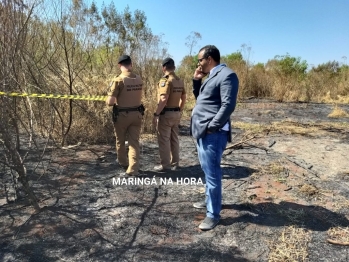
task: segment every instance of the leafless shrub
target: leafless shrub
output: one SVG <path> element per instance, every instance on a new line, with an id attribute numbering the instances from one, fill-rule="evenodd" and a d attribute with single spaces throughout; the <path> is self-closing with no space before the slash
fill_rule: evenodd
<path id="1" fill-rule="evenodd" d="M 4 166 L 4 174 L 11 174 L 14 188 L 18 188 L 17 181 L 21 182 L 28 199 L 37 211 L 40 209 L 37 199 L 30 186 L 25 165 L 25 160 L 31 147 L 36 147 L 35 135 L 34 130 L 32 105 L 29 99 L 19 99 L 8 97 L 1 97 L 0 110 L 0 161 Z M 8 1 L 0 4 L 0 22 L 2 31 L 0 35 L 0 72 L 1 86 L 5 92 L 11 92 L 16 91 L 26 84 L 26 78 L 22 71 L 22 67 L 23 61 L 21 55 L 25 49 L 26 33 L 28 22 L 32 14 L 33 9 L 33 5 L 29 6 L 19 5 L 14 2 Z M 28 143 L 27 148 L 22 148 L 22 144 L 21 135 L 27 139 Z"/>
<path id="2" fill-rule="evenodd" d="M 133 57 L 135 72 L 141 75 L 145 82 L 144 95 L 146 109 L 144 131 L 151 131 L 152 114 L 156 105 L 156 84 L 161 75 L 159 68 L 160 62 L 167 54 L 166 43 L 163 43 L 160 36 L 153 35 L 146 24 L 146 15 L 137 9 L 134 13 L 127 9 L 118 13 L 112 3 L 109 9 L 104 7 L 101 14 L 93 3 L 89 8 L 83 1 L 73 1 L 69 3 L 60 0 L 35 2 L 21 6 L 6 0 L 0 4 L 1 22 L 0 50 L 1 56 L 1 91 L 33 94 L 86 95 L 106 95 L 109 80 L 119 73 L 116 63 L 117 58 L 120 54 L 127 53 Z M 2 148 L 0 161 L 10 170 L 14 171 L 24 186 L 34 206 L 39 209 L 35 197 L 30 189 L 25 167 L 28 150 L 34 150 L 39 157 L 44 154 L 38 146 L 37 139 L 44 139 L 52 141 L 58 146 L 80 142 L 88 142 L 92 143 L 109 142 L 114 137 L 110 111 L 105 105 L 104 101 L 87 101 L 68 99 L 60 99 L 9 97 L 1 97 L 1 143 Z M 20 151 L 24 140 L 30 141 L 24 152 Z"/>

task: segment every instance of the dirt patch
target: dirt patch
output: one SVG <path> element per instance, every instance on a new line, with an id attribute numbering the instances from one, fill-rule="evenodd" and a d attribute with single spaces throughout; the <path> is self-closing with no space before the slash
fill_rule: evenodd
<path id="1" fill-rule="evenodd" d="M 40 199 L 41 212 L 35 214 L 24 198 L 14 201 L 9 181 L 1 180 L 0 205 L 0 261 L 7 261 L 315 261 L 349 261 L 348 233 L 349 221 L 349 163 L 347 155 L 349 148 L 349 118 L 328 118 L 334 106 L 322 104 L 278 103 L 270 101 L 251 100 L 239 105 L 232 119 L 233 123 L 260 124 L 265 126 L 253 131 L 254 137 L 245 142 L 248 129 L 234 129 L 234 146 L 225 151 L 222 163 L 223 171 L 223 202 L 222 219 L 214 230 L 203 232 L 198 229 L 198 225 L 205 215 L 204 211 L 193 208 L 192 203 L 204 199 L 204 177 L 197 158 L 195 142 L 189 135 L 188 121 L 183 121 L 181 128 L 181 169 L 166 173 L 156 173 L 151 170 L 158 162 L 158 149 L 154 135 L 143 136 L 142 141 L 141 166 L 143 177 L 139 180 L 117 182 L 118 174 L 123 171 L 115 162 L 114 145 L 91 145 L 81 144 L 75 147 L 58 150 L 52 148 L 40 166 L 34 165 L 35 157 L 28 161 L 28 171 L 35 192 Z M 331 243 L 327 240 L 334 240 L 338 243 Z M 348 111 L 347 106 L 343 105 L 344 110 Z"/>

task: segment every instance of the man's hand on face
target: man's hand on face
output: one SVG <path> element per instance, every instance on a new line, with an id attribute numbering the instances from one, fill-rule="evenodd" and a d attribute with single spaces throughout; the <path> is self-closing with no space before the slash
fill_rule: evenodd
<path id="1" fill-rule="evenodd" d="M 207 75 L 207 73 L 205 73 L 202 71 L 202 67 L 200 65 L 199 68 L 198 66 L 196 70 L 195 70 L 193 78 L 196 80 L 200 80 L 201 79 Z"/>

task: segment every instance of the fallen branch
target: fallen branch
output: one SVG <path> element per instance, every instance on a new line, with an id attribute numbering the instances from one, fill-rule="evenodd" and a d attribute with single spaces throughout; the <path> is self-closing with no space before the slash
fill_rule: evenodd
<path id="1" fill-rule="evenodd" d="M 248 145 L 252 147 L 253 147 L 266 151 L 264 152 L 268 152 L 268 149 L 264 147 L 255 145 L 249 143 L 245 143 Z"/>
<path id="2" fill-rule="evenodd" d="M 261 186 L 250 186 L 252 187 L 248 187 L 244 190 L 250 190 L 258 188 L 261 188 Z"/>
<path id="3" fill-rule="evenodd" d="M 77 147 L 81 145 L 81 142 L 79 142 L 75 145 L 70 145 L 60 148 L 63 149 L 71 149 Z"/>
<path id="4" fill-rule="evenodd" d="M 234 180 L 232 181 L 228 184 L 228 185 L 223 188 L 223 189 L 227 189 L 230 185 L 238 181 L 242 181 L 242 183 L 241 183 L 237 186 L 236 186 L 231 189 L 237 188 L 248 182 L 247 180 Z"/>
<path id="5" fill-rule="evenodd" d="M 318 173 L 310 169 L 310 168 L 314 167 L 311 165 L 308 167 L 306 167 L 299 163 L 299 161 L 295 160 L 292 159 L 287 156 L 285 158 L 296 165 L 306 170 L 312 174 L 319 178 L 319 177 Z"/>
<path id="6" fill-rule="evenodd" d="M 94 150 L 90 148 L 87 148 L 87 150 L 88 150 L 93 153 L 93 154 L 97 156 L 97 159 L 101 159 L 106 157 L 104 155 L 100 155 Z"/>
<path id="7" fill-rule="evenodd" d="M 256 137 L 255 135 L 253 136 L 252 137 L 242 141 L 236 143 L 225 148 L 225 150 L 230 149 L 242 144 L 246 143 L 246 142 L 251 140 L 255 138 Z"/>
<path id="8" fill-rule="evenodd" d="M 349 242 L 340 242 L 335 240 L 329 239 L 326 240 L 329 242 L 329 243 L 343 246 L 349 246 Z"/>
<path id="9" fill-rule="evenodd" d="M 29 222 L 32 218 L 33 215 L 30 215 L 28 219 L 21 225 L 19 226 L 16 232 L 12 237 L 12 239 L 17 239 L 17 237 L 22 227 L 23 226 Z M 37 210 L 36 212 L 38 212 Z"/>
<path id="10" fill-rule="evenodd" d="M 233 189 L 237 188 L 248 182 L 249 181 L 243 180 L 240 184 L 232 188 Z M 232 183 L 237 182 L 233 180 L 231 183 L 230 183 L 225 187 L 223 188 L 225 189 L 229 187 Z"/>

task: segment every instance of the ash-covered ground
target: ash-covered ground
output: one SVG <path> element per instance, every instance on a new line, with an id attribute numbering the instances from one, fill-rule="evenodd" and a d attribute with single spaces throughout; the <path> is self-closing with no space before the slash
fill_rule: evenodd
<path id="1" fill-rule="evenodd" d="M 36 213 L 24 198 L 13 202 L 7 192 L 10 185 L 3 179 L 0 183 L 0 261 L 215 261 L 284 261 L 293 256 L 294 261 L 349 261 L 349 248 L 343 241 L 336 244 L 329 243 L 331 229 L 346 230 L 349 225 L 349 118 L 332 119 L 327 117 L 334 106 L 323 104 L 279 103 L 263 100 L 250 100 L 239 105 L 233 115 L 234 139 L 225 152 L 222 163 L 223 173 L 223 202 L 222 219 L 215 229 L 205 232 L 199 230 L 198 226 L 205 215 L 205 211 L 193 208 L 192 203 L 204 199 L 204 175 L 199 165 L 194 138 L 189 136 L 188 120 L 183 120 L 181 127 L 181 169 L 165 173 L 152 172 L 152 168 L 159 162 L 157 142 L 154 135 L 146 135 L 142 137 L 141 167 L 143 176 L 139 179 L 127 181 L 118 180 L 118 174 L 123 171 L 117 164 L 114 145 L 81 145 L 63 149 L 48 149 L 43 161 L 39 166 L 34 165 L 36 158 L 28 158 L 28 172 L 35 193 L 40 200 L 41 212 Z M 250 132 L 234 127 L 234 122 L 269 125 L 279 123 L 268 130 Z M 288 229 L 299 229 L 308 238 L 285 233 Z M 348 112 L 349 106 L 341 106 Z"/>

